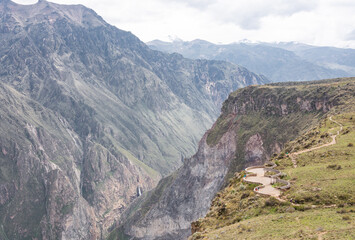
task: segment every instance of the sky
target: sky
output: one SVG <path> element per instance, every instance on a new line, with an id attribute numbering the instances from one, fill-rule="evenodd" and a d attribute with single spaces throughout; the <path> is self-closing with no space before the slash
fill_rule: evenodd
<path id="1" fill-rule="evenodd" d="M 131 32 L 145 42 L 157 39 L 168 41 L 179 39 L 186 41 L 201 39 L 216 43 L 224 44 L 241 41 L 247 39 L 253 42 L 286 42 L 293 41 L 322 46 L 330 46 L 355 48 L 355 0 L 50 0 L 54 2 L 64 4 L 82 4 L 94 10 L 109 23 L 121 29 Z M 12 0 L 22 4 L 33 4 L 38 0 Z"/>

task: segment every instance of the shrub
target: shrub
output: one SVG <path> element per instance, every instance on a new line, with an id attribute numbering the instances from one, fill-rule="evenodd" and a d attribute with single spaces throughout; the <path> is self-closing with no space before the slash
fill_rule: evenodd
<path id="1" fill-rule="evenodd" d="M 346 213 L 348 212 L 344 209 L 340 209 L 342 210 L 337 211 L 337 213 L 342 214 Z"/>
<path id="2" fill-rule="evenodd" d="M 294 202 L 298 204 L 303 203 L 304 203 L 305 200 L 304 199 L 302 196 L 296 196 L 295 195 Z"/>
<path id="3" fill-rule="evenodd" d="M 341 165 L 333 164 L 329 165 L 326 167 L 329 169 L 338 170 L 342 169 Z"/>
<path id="4" fill-rule="evenodd" d="M 309 195 L 308 195 L 304 197 L 305 202 L 309 202 L 313 201 L 313 196 Z"/>
<path id="5" fill-rule="evenodd" d="M 278 205 L 279 201 L 278 203 L 278 200 L 273 197 L 271 197 L 265 201 L 264 205 L 267 206 L 273 206 Z"/>
<path id="6" fill-rule="evenodd" d="M 202 233 L 198 232 L 194 233 L 191 237 L 192 240 L 204 239 L 203 238 Z"/>
<path id="7" fill-rule="evenodd" d="M 305 145 L 304 148 L 305 149 L 307 149 L 311 147 L 311 143 L 309 143 Z"/>
<path id="8" fill-rule="evenodd" d="M 349 133 L 350 131 L 350 129 L 346 129 L 342 134 L 344 135 Z"/>
<path id="9" fill-rule="evenodd" d="M 249 195 L 249 192 L 246 192 L 241 195 L 241 199 L 243 199 L 249 197 L 250 193 Z"/>
<path id="10" fill-rule="evenodd" d="M 239 216 L 236 216 L 232 221 L 233 224 L 241 221 L 243 219 Z"/>
<path id="11" fill-rule="evenodd" d="M 225 215 L 227 211 L 226 206 L 224 203 L 218 210 L 218 216 Z"/>
<path id="12" fill-rule="evenodd" d="M 294 206 L 295 210 L 300 211 L 305 211 L 305 207 L 302 205 L 296 205 Z"/>

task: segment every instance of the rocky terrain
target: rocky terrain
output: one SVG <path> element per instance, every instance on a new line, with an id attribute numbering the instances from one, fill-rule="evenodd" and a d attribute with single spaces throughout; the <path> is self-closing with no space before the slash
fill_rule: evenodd
<path id="1" fill-rule="evenodd" d="M 162 175 L 166 175 L 181 165 L 181 160 L 195 151 L 198 140 L 218 115 L 221 104 L 231 91 L 247 85 L 264 83 L 267 79 L 236 65 L 220 61 L 188 60 L 177 54 L 167 54 L 151 50 L 134 35 L 111 26 L 93 11 L 81 5 L 59 5 L 42 0 L 32 5 L 20 5 L 8 0 L 0 0 L 0 118 L 0 239 L 102 239 L 107 230 L 137 196 L 154 187 Z"/>
<path id="2" fill-rule="evenodd" d="M 295 139 L 314 127 L 331 111 L 335 112 L 340 111 L 345 112 L 352 108 L 350 102 L 354 100 L 354 92 L 355 82 L 354 78 L 347 78 L 301 83 L 283 83 L 258 86 L 250 86 L 233 92 L 223 104 L 221 115 L 210 130 L 201 139 L 197 153 L 192 157 L 184 161 L 184 165 L 170 176 L 160 181 L 157 188 L 141 197 L 127 210 L 123 219 L 111 233 L 108 239 L 172 239 L 186 239 L 191 233 L 191 223 L 204 216 L 208 211 L 212 200 L 220 189 L 228 184 L 228 179 L 244 168 L 253 165 L 260 165 L 282 150 L 287 142 Z"/>
<path id="3" fill-rule="evenodd" d="M 322 118 L 310 129 L 292 141 L 288 142 L 279 154 L 275 154 L 267 165 L 275 165 L 274 171 L 282 171 L 279 177 L 283 179 L 284 183 L 291 183 L 290 188 L 286 190 L 281 189 L 288 187 L 277 182 L 270 186 L 273 190 L 268 193 L 248 179 L 244 177 L 251 169 L 235 173 L 234 177 L 229 180 L 229 184 L 216 195 L 206 216 L 192 223 L 192 233 L 191 240 L 204 239 L 258 239 L 262 238 L 271 239 L 353 239 L 355 235 L 355 187 L 353 182 L 355 167 L 355 153 L 353 140 L 355 139 L 355 96 L 350 92 L 346 93 L 338 87 L 346 96 L 342 97 L 343 104 L 335 106 L 327 113 L 327 117 Z M 268 168 L 262 173 L 268 176 L 276 174 Z M 271 194 L 281 190 L 281 196 L 276 193 L 275 198 L 264 194 Z M 349 90 L 354 88 L 354 82 L 349 85 Z"/>
<path id="4" fill-rule="evenodd" d="M 224 60 L 244 66 L 257 73 L 264 75 L 274 82 L 299 81 L 304 81 L 324 79 L 338 77 L 347 77 L 354 76 L 355 72 L 355 49 L 343 49 L 331 47 L 320 47 L 290 42 L 274 44 L 272 43 L 250 43 L 246 42 L 227 44 L 215 44 L 201 40 L 197 40 L 186 42 L 179 40 L 171 42 L 166 42 L 155 40 L 147 43 L 151 48 L 170 53 L 176 52 L 193 59 L 205 59 Z"/>

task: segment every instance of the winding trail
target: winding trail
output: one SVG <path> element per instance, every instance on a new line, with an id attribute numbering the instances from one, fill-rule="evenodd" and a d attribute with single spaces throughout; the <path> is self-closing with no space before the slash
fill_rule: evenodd
<path id="1" fill-rule="evenodd" d="M 320 146 L 315 147 L 308 149 L 303 150 L 293 153 L 290 154 L 291 161 L 292 161 L 294 169 L 295 168 L 297 168 L 297 155 L 308 152 L 319 149 L 325 147 L 330 146 L 336 144 L 336 138 L 340 133 L 341 130 L 342 132 L 343 126 L 343 125 L 336 121 L 332 119 L 332 115 L 330 118 L 329 116 L 329 120 L 339 125 L 340 126 L 340 130 L 339 130 L 338 130 L 336 135 L 331 135 L 332 139 L 333 140 L 329 143 L 324 144 Z M 330 129 L 331 130 L 335 128 Z"/>
<path id="2" fill-rule="evenodd" d="M 263 186 L 254 188 L 254 191 L 261 194 L 268 195 L 276 197 L 280 197 L 281 192 L 279 189 L 275 188 L 271 185 L 272 183 L 276 182 L 274 178 L 270 177 L 267 177 L 264 175 L 267 170 L 263 167 L 251 167 L 246 169 L 246 171 L 252 173 L 250 174 L 249 174 L 245 177 L 242 179 L 246 182 L 253 183 L 261 183 L 262 185 Z"/>
<path id="3" fill-rule="evenodd" d="M 243 180 L 244 182 L 253 183 L 259 183 L 263 185 L 254 188 L 254 192 L 275 197 L 281 201 L 285 201 L 279 198 L 281 193 L 281 189 L 286 189 L 290 187 L 290 183 L 287 181 L 279 179 L 279 177 L 282 173 L 280 171 L 273 169 L 277 164 L 272 164 L 274 165 L 268 168 L 264 166 L 254 166 L 246 168 L 245 170 L 247 173 Z M 296 159 L 297 155 L 315 150 L 336 144 L 336 137 L 339 135 L 343 128 L 343 125 L 336 121 L 332 119 L 332 115 L 329 120 L 339 125 L 341 130 L 338 130 L 336 135 L 331 135 L 332 139 L 330 143 L 323 144 L 323 145 L 303 150 L 293 153 L 290 155 L 294 168 L 298 167 Z M 279 189 L 272 186 L 272 184 L 277 182 L 281 182 L 286 185 Z M 265 176 L 265 172 L 270 171 L 277 173 L 275 175 L 269 176 Z M 331 130 L 335 128 L 329 129 Z"/>

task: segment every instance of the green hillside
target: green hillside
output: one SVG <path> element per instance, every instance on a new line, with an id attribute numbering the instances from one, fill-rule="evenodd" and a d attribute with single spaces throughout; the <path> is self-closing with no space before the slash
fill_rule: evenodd
<path id="1" fill-rule="evenodd" d="M 243 171 L 235 174 L 227 187 L 217 194 L 208 213 L 205 218 L 200 219 L 192 224 L 193 235 L 189 239 L 318 239 L 355 239 L 355 233 L 355 135 L 355 98 L 346 98 L 346 104 L 333 109 L 320 121 L 299 137 L 285 145 L 284 149 L 280 154 L 276 154 L 271 160 L 279 166 L 275 168 L 287 174 L 282 178 L 291 182 L 291 188 L 283 192 L 280 199 L 256 194 L 252 189 L 257 185 L 242 182 Z M 297 155 L 296 159 L 297 167 L 292 163 L 291 154 L 295 152 L 313 148 L 331 142 L 331 137 L 339 131 L 335 144 Z M 344 127 L 340 130 L 340 126 L 329 120 L 330 116 Z"/>
<path id="2" fill-rule="evenodd" d="M 212 239 L 210 233 L 221 230 L 226 233 L 224 239 L 235 239 L 235 236 L 223 229 L 238 223 L 259 217 L 266 217 L 297 210 L 302 211 L 313 205 L 326 206 L 334 204 L 346 204 L 353 191 L 336 188 L 337 182 L 331 185 L 323 181 L 321 185 L 325 185 L 322 192 L 318 194 L 318 199 L 308 197 L 311 192 L 303 192 L 296 188 L 295 182 L 298 177 L 293 175 L 306 170 L 307 164 L 303 163 L 302 154 L 297 155 L 298 167 L 294 170 L 291 156 L 301 151 L 332 143 L 334 134 L 340 130 L 339 141 L 346 137 L 353 138 L 350 134 L 352 122 L 350 115 L 354 113 L 355 93 L 355 78 L 340 78 L 319 81 L 279 83 L 257 86 L 248 86 L 231 93 L 223 105 L 221 115 L 200 141 L 198 150 L 194 156 L 185 160 L 183 166 L 169 177 L 161 180 L 157 188 L 146 194 L 131 205 L 122 221 L 117 224 L 115 230 L 111 232 L 110 239 L 115 239 L 119 235 L 125 234 L 138 239 L 186 239 L 192 229 L 195 238 Z M 248 167 L 262 164 L 271 159 L 278 165 L 277 169 L 287 174 L 283 178 L 291 183 L 291 189 L 285 192 L 280 201 L 257 195 L 251 190 L 258 185 L 242 183 L 241 177 L 246 173 L 240 171 Z M 341 167 L 332 163 L 324 163 L 323 168 L 335 174 L 344 171 L 345 185 L 350 186 L 352 168 L 345 168 L 344 163 L 340 163 Z M 326 161 L 332 162 L 343 156 L 345 161 L 352 158 L 347 147 L 343 151 L 323 155 L 334 157 Z M 311 181 L 306 178 L 301 184 L 318 182 L 317 169 L 310 167 L 309 171 L 316 180 Z M 341 122 L 344 115 L 343 130 L 333 121 Z M 320 170 L 319 180 L 328 175 Z M 339 198 L 335 198 L 340 192 L 347 193 Z M 334 148 L 342 142 L 326 147 Z M 304 154 L 315 154 L 316 150 Z M 316 151 L 325 151 L 325 147 Z M 196 222 L 200 218 L 204 218 L 207 213 L 207 217 Z M 271 235 L 266 239 L 274 239 Z M 291 198 L 293 203 L 302 205 L 292 205 Z M 335 191 L 330 191 L 327 186 Z M 318 207 L 311 210 L 317 211 Z M 349 142 L 342 145 L 347 146 Z M 315 184 L 314 189 L 318 189 Z"/>

